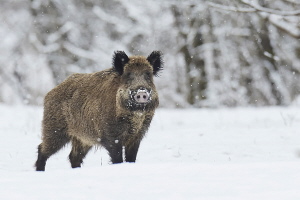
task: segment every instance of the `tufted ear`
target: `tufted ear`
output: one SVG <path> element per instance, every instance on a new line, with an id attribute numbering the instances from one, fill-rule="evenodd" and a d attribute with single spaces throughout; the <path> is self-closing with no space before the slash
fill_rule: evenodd
<path id="1" fill-rule="evenodd" d="M 153 74 L 156 76 L 158 76 L 158 72 L 163 69 L 163 63 L 162 56 L 163 56 L 161 52 L 159 51 L 153 51 L 147 58 L 148 62 L 152 65 L 153 69 Z"/>
<path id="2" fill-rule="evenodd" d="M 125 52 L 123 51 L 115 51 L 113 57 L 113 62 L 112 60 L 113 66 L 113 67 L 117 73 L 118 72 L 121 76 L 123 74 L 124 66 L 127 62 L 128 64 L 129 59 Z"/>

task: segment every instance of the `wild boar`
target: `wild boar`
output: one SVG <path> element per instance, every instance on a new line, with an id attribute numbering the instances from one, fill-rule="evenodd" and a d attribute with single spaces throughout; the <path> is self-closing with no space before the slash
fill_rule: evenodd
<path id="1" fill-rule="evenodd" d="M 154 51 L 146 58 L 142 56 L 134 56 L 128 57 L 124 51 L 115 51 L 113 58 L 113 67 L 103 71 L 86 74 L 79 73 L 71 75 L 64 81 L 49 92 L 44 99 L 44 111 L 42 125 L 42 142 L 38 147 L 38 157 L 35 165 L 37 171 L 44 171 L 47 159 L 71 141 L 72 147 L 69 157 L 72 168 L 81 167 L 84 158 L 91 148 L 99 145 L 105 148 L 108 152 L 111 158 L 112 163 L 123 163 L 123 149 L 125 156 L 125 162 L 135 162 L 140 143 L 148 129 L 155 111 L 159 104 L 159 100 L 157 91 L 152 78 L 157 75 L 163 68 L 162 52 L 158 51 Z"/>

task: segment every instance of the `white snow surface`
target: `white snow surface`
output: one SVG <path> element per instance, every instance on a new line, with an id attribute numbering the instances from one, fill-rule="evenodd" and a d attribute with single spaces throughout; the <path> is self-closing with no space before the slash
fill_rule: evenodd
<path id="1" fill-rule="evenodd" d="M 14 106 L 0 105 L 0 130 L 1 134 L 0 145 L 0 199 L 8 200 L 13 199 L 48 200 L 73 199 L 130 199 L 158 200 L 163 199 L 245 200 L 283 200 L 300 200 L 300 107 L 245 108 L 199 109 L 176 110 L 166 109 L 158 109 L 147 135 L 142 142 L 136 163 L 110 164 L 106 150 L 102 148 L 96 148 L 88 154 L 82 168 L 72 169 L 67 159 L 70 149 L 70 144 L 48 160 L 45 172 L 34 172 L 34 165 L 37 155 L 37 147 L 41 140 L 42 107 Z"/>

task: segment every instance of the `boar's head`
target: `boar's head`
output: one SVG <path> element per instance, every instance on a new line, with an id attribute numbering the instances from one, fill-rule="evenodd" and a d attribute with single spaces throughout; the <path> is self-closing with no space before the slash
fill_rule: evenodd
<path id="1" fill-rule="evenodd" d="M 113 58 L 113 68 L 121 78 L 117 79 L 120 81 L 119 86 L 117 93 L 117 103 L 122 107 L 133 111 L 137 111 L 154 110 L 158 106 L 159 102 L 158 96 L 153 80 L 153 76 L 157 76 L 159 72 L 163 68 L 162 53 L 158 51 L 154 51 L 146 58 L 142 56 L 133 56 L 129 57 L 122 51 L 115 51 Z"/>

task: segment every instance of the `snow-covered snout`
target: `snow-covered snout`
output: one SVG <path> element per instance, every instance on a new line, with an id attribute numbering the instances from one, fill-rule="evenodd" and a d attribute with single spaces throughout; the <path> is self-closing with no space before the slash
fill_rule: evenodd
<path id="1" fill-rule="evenodd" d="M 150 91 L 144 88 L 141 88 L 135 91 L 131 91 L 130 94 L 131 92 L 131 97 L 136 103 L 140 103 L 144 104 L 149 102 L 150 100 L 151 102 L 151 89 Z"/>

